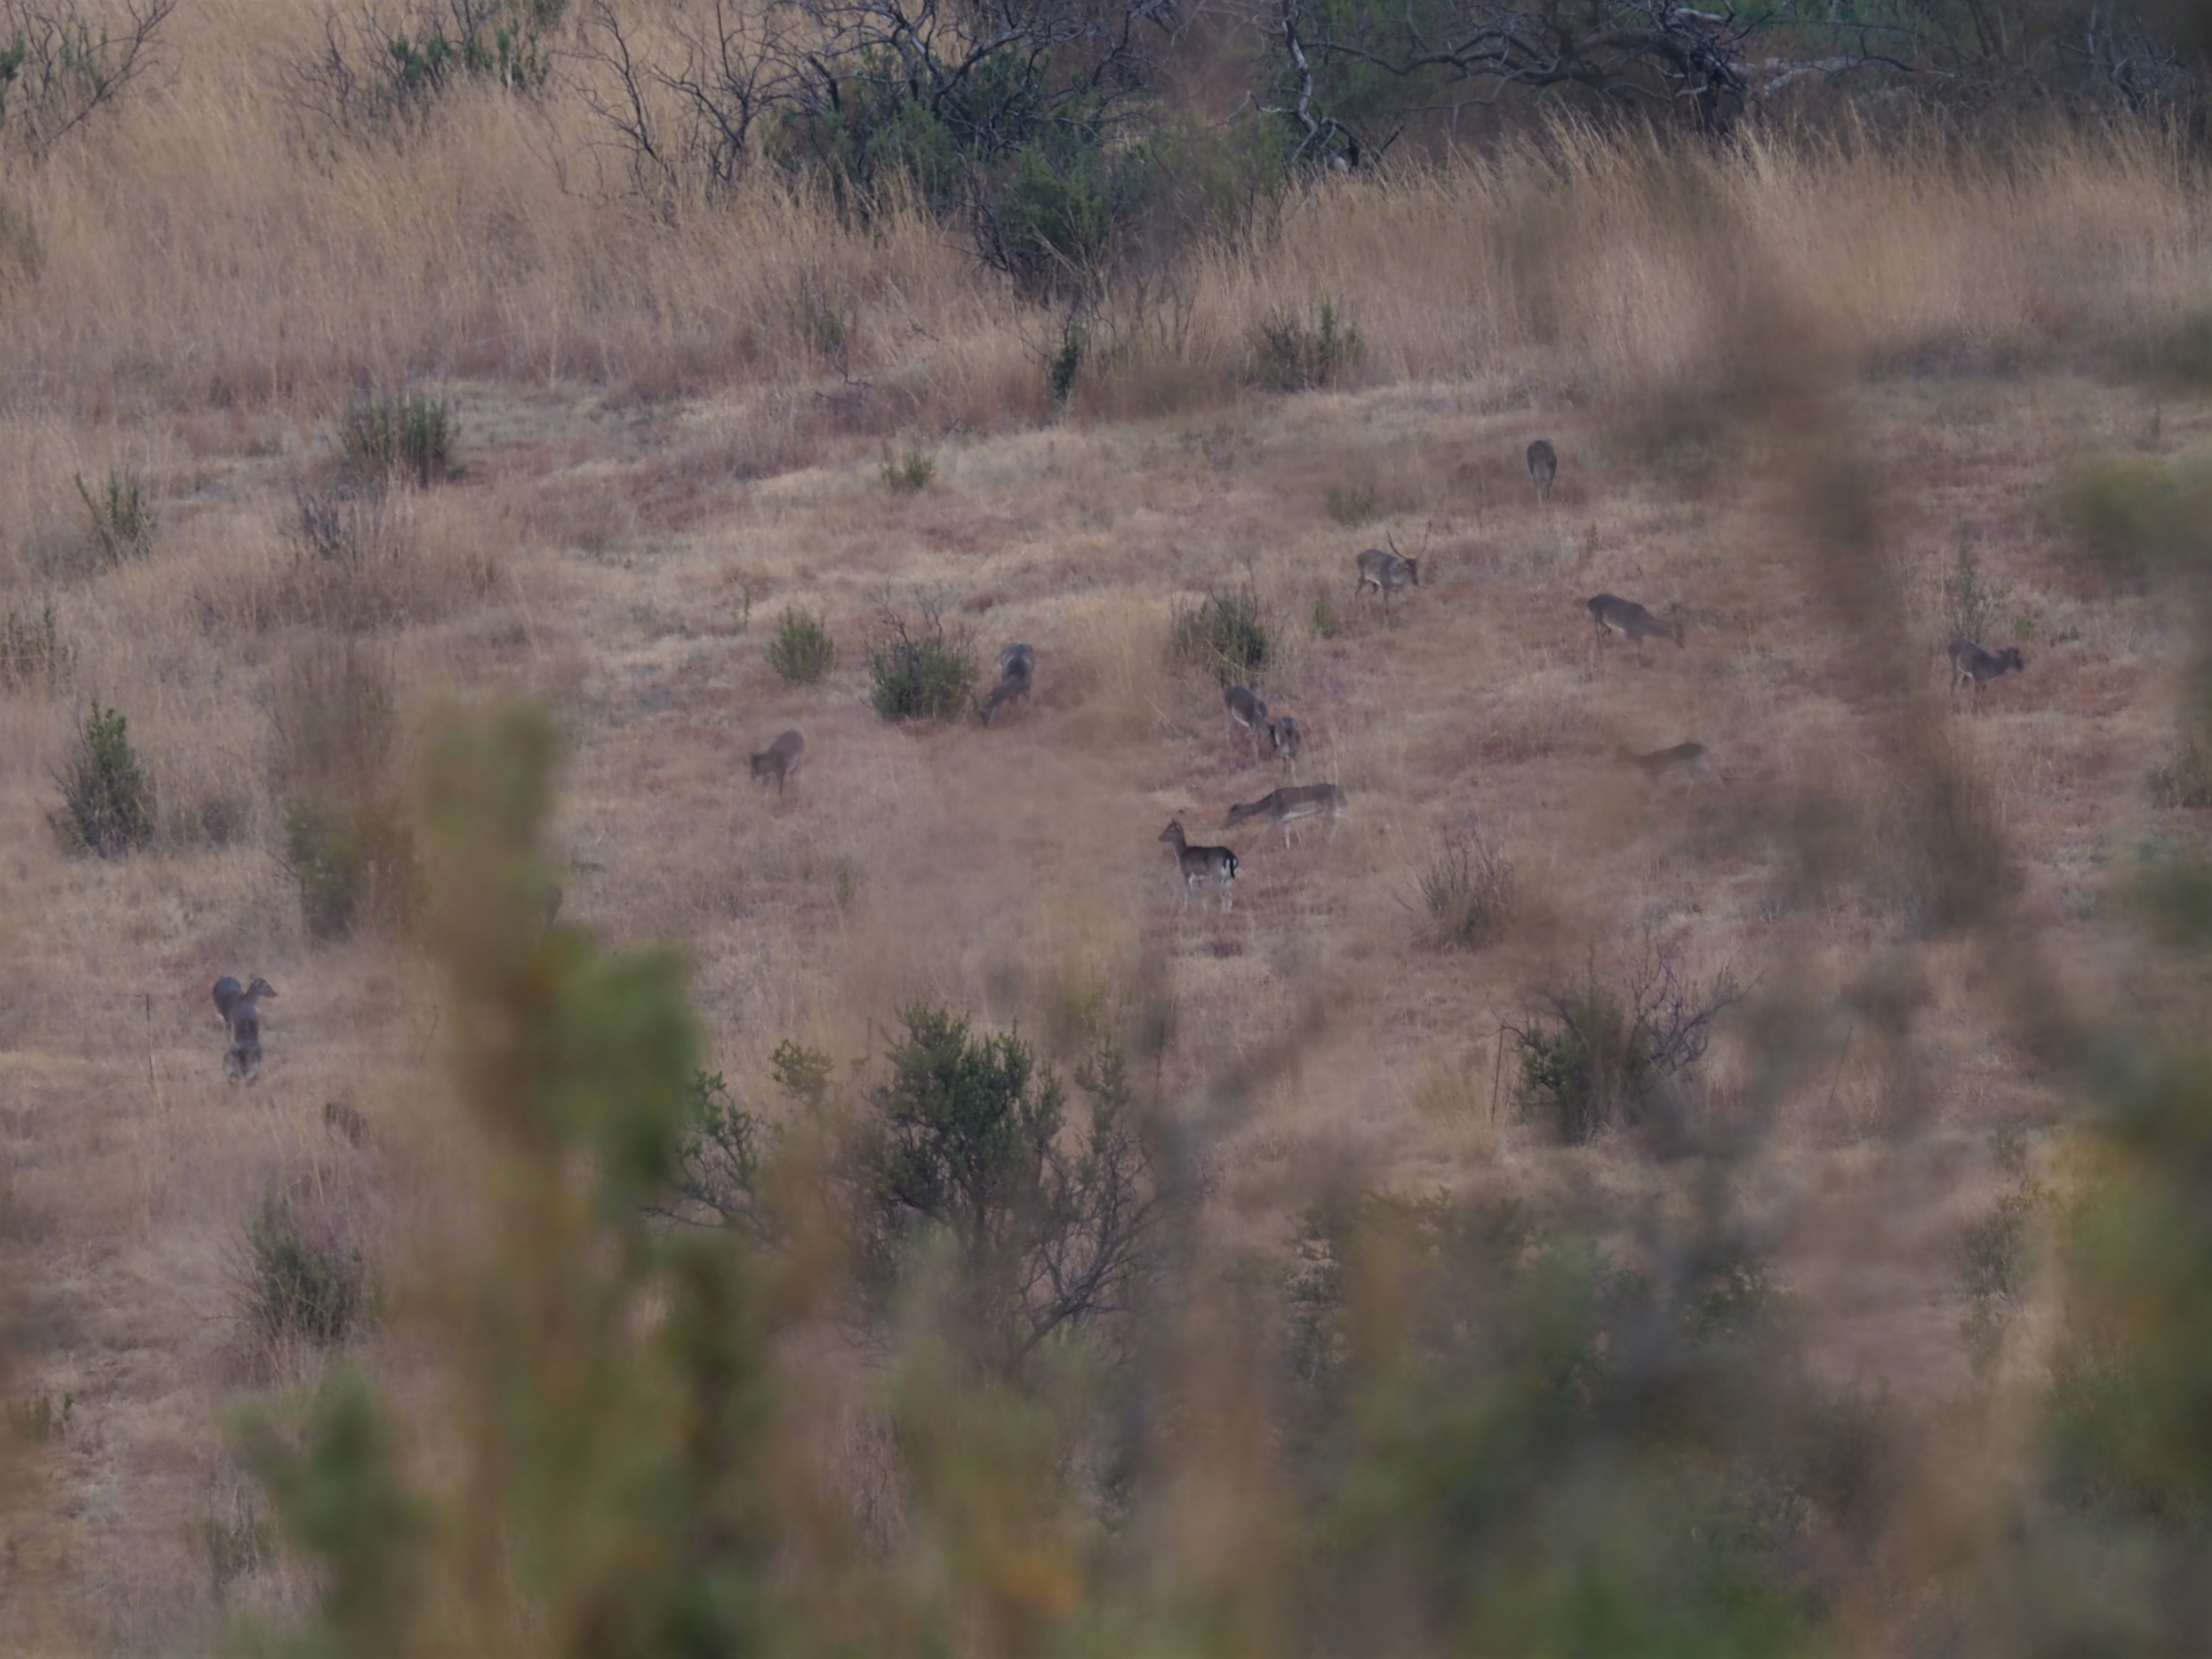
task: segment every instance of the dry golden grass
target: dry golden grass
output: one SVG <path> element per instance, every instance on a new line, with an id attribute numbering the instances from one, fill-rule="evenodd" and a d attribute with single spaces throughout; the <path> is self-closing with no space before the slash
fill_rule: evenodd
<path id="1" fill-rule="evenodd" d="M 438 1079 L 437 988 L 404 938 L 311 947 L 282 865 L 270 704 L 302 645 L 343 630 L 389 653 L 410 734 L 447 702 L 520 690 L 550 699 L 573 737 L 559 832 L 571 862 L 564 915 L 618 942 L 681 945 L 715 1066 L 755 1102 L 783 1038 L 860 1057 L 900 1001 L 936 998 L 1068 1048 L 1091 1007 L 1162 978 L 1176 1021 L 1167 1082 L 1188 1095 L 1287 1046 L 1291 1062 L 1212 1123 L 1217 1234 L 1266 1249 L 1324 1174 L 1412 1189 L 1495 1185 L 1604 1222 L 1667 1188 L 1630 1139 L 1563 1152 L 1501 1105 L 1498 1026 L 1534 985 L 1647 930 L 1805 1017 L 1802 1060 L 1742 1198 L 1806 1301 L 1822 1363 L 1925 1395 L 1962 1380 L 1947 1243 L 1988 1180 L 1986 1127 L 2058 1113 L 1977 955 L 1921 925 L 1927 878 L 1893 831 L 1915 799 L 1898 752 L 1899 707 L 1923 711 L 2020 869 L 2016 912 L 2086 992 L 2142 994 L 2113 883 L 2142 839 L 2180 833 L 2141 787 L 2169 739 L 2180 636 L 2152 599 L 2094 586 L 2064 560 L 2043 512 L 2048 481 L 2082 453 L 2212 447 L 2204 407 L 2075 372 L 2172 331 L 2212 291 L 2203 174 L 2157 135 L 2050 137 L 2000 161 L 1905 146 L 1689 157 L 1571 134 L 1489 163 L 1315 187 L 1253 238 L 1196 261 L 1182 337 L 1145 337 L 1060 425 L 1044 425 L 1040 325 L 920 216 L 864 234 L 765 186 L 662 226 L 573 185 L 588 155 L 576 113 L 460 104 L 403 152 L 295 146 L 284 108 L 228 76 L 241 33 L 280 43 L 309 9 L 207 3 L 179 19 L 176 74 L 38 172 L 0 178 L 39 226 L 38 270 L 0 278 L 0 572 L 9 605 L 51 596 L 78 659 L 60 690 L 0 696 L 0 914 L 12 975 L 0 1009 L 0 1254 L 19 1329 L 9 1395 L 75 1395 L 70 1435 L 21 1455 L 35 1506 L 3 1519 L 27 1566 L 0 1595 L 27 1650 L 198 1651 L 226 1610 L 293 1606 L 299 1588 L 276 1566 L 225 1580 L 204 1528 L 244 1513 L 223 1417 L 235 1400 L 309 1375 L 310 1358 L 258 1351 L 235 1323 L 240 1228 L 272 1187 L 326 1203 L 392 1277 L 466 1210 L 468 1151 Z M 1672 443 L 1781 329 L 1868 456 L 1911 625 L 1903 680 L 1871 692 L 1798 516 L 1789 438 L 1763 427 Z M 1200 839 L 1273 782 L 1230 740 L 1213 685 L 1164 665 L 1172 606 L 1211 585 L 1250 582 L 1283 646 L 1261 689 L 1308 731 L 1302 779 L 1341 782 L 1352 809 L 1338 834 L 1228 836 L 1246 861 L 1233 914 L 1176 908 L 1159 828 L 1179 814 Z M 430 383 L 458 411 L 464 478 L 395 503 L 394 551 L 368 603 L 302 563 L 284 528 L 356 384 Z M 987 659 L 1014 638 L 1037 647 L 1037 696 L 997 728 L 889 729 L 866 707 L 865 647 L 884 596 L 939 596 Z M 122 708 L 162 796 L 158 848 L 115 864 L 65 859 L 45 823 L 73 718 L 88 696 Z M 1510 852 L 1524 902 L 1506 941 L 1476 956 L 1419 950 L 1407 904 L 1439 838 L 1474 824 Z M 1964 528 L 2033 637 L 1978 716 L 1942 711 L 1936 598 Z M 1366 344 L 1350 390 L 1277 400 L 1237 389 L 1254 321 L 1334 296 Z M 145 476 L 162 521 L 147 560 L 89 576 L 72 474 Z M 226 1085 L 209 984 L 260 971 L 277 983 L 260 1084 Z M 784 605 L 824 613 L 843 654 L 820 686 L 782 684 L 763 643 Z M 1687 619 L 1688 648 L 1596 647 L 1580 601 L 1607 589 Z M 1423 567 L 1391 620 L 1352 599 L 1352 555 L 1389 534 Z M 849 313 L 854 391 L 797 338 L 796 296 L 827 283 Z M 1731 781 L 1651 786 L 1612 757 L 1696 736 Z M 809 759 L 784 798 L 751 787 L 744 757 L 796 724 Z M 936 480 L 896 494 L 877 469 L 887 434 L 925 433 Z M 1536 502 L 1519 456 L 1540 433 L 1564 458 L 1553 503 Z M 1752 1046 L 1736 1036 L 1711 1060 L 1716 1097 L 1751 1091 Z M 359 1149 L 324 1127 L 337 1099 L 373 1126 Z M 369 1338 L 367 1361 L 406 1389 L 410 1358 Z M 1343 525 L 1329 491 L 1372 494 L 1372 520 Z"/>

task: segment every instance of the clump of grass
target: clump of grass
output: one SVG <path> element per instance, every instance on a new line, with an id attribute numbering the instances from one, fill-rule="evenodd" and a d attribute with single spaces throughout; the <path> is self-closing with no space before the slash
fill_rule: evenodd
<path id="1" fill-rule="evenodd" d="M 2015 1185 L 1966 1226 L 1956 1248 L 1955 1278 L 1966 1304 L 1960 1323 L 1972 1370 L 1978 1378 L 1986 1378 L 2001 1354 L 2005 1333 L 2026 1305 L 2030 1287 L 2034 1228 L 2037 1218 L 2052 1206 L 2053 1194 L 2026 1176 L 2023 1170 L 2016 1177 Z"/>
<path id="2" fill-rule="evenodd" d="M 816 683 L 836 665 L 836 651 L 824 617 L 787 607 L 780 617 L 766 650 L 769 662 L 782 680 L 793 684 Z"/>
<path id="3" fill-rule="evenodd" d="M 227 1515 L 218 1513 L 214 1505 L 185 1525 L 186 1540 L 206 1571 L 210 1594 L 218 1606 L 225 1604 L 232 1585 L 275 1563 L 278 1555 L 273 1528 L 249 1494 Z"/>
<path id="4" fill-rule="evenodd" d="M 1327 639 L 1335 637 L 1340 628 L 1340 618 L 1331 599 L 1325 597 L 1316 600 L 1311 618 L 1312 629 L 1317 637 Z"/>
<path id="5" fill-rule="evenodd" d="M 881 463 L 880 472 L 885 485 L 894 491 L 920 491 L 933 481 L 938 468 L 934 457 L 914 447 L 886 455 Z"/>
<path id="6" fill-rule="evenodd" d="M 1498 847 L 1478 836 L 1449 838 L 1419 875 L 1419 886 L 1426 919 L 1422 930 L 1422 941 L 1433 949 L 1475 951 L 1494 942 L 1501 936 L 1511 915 L 1515 897 L 1515 866 Z"/>
<path id="7" fill-rule="evenodd" d="M 284 863 L 299 892 L 308 934 L 319 939 L 343 939 L 368 925 L 402 926 L 411 917 L 420 899 L 422 875 L 410 824 L 393 775 L 398 733 L 396 689 L 389 667 L 349 641 L 298 657 L 273 708 L 278 759 L 277 793 L 283 802 Z"/>
<path id="8" fill-rule="evenodd" d="M 243 1318 L 254 1334 L 271 1348 L 301 1341 L 325 1349 L 342 1344 L 367 1313 L 367 1269 L 360 1252 L 343 1243 L 331 1225 L 305 1223 L 289 1200 L 272 1191 L 245 1227 L 243 1265 L 238 1277 Z"/>
<path id="9" fill-rule="evenodd" d="M 74 484 L 90 517 L 93 543 L 99 563 L 111 567 L 149 554 L 158 524 L 157 516 L 137 475 L 111 468 L 103 488 L 96 494 L 81 474 L 73 475 Z"/>
<path id="10" fill-rule="evenodd" d="M 872 703 L 881 720 L 954 719 L 965 709 L 980 670 L 967 641 L 946 630 L 939 605 L 925 601 L 915 623 L 886 603 L 880 610 L 886 636 L 871 653 Z"/>
<path id="11" fill-rule="evenodd" d="M 350 406 L 341 417 L 338 441 L 343 465 L 354 477 L 365 483 L 380 483 L 395 477 L 411 480 L 419 488 L 460 476 L 465 470 L 454 458 L 457 426 L 446 405 L 417 392 L 363 400 Z"/>
<path id="12" fill-rule="evenodd" d="M 64 794 L 63 809 L 50 815 L 50 822 L 67 850 L 106 858 L 119 857 L 148 843 L 155 831 L 155 795 L 154 786 L 129 741 L 126 719 L 117 708 L 103 708 L 95 700 L 81 722 L 68 767 L 56 777 Z"/>
<path id="13" fill-rule="evenodd" d="M 435 561 L 423 556 L 404 512 L 380 488 L 343 486 L 328 491 L 304 488 L 295 497 L 295 513 L 285 532 L 294 556 L 266 592 L 254 596 L 254 619 L 258 626 L 300 622 L 338 633 L 362 633 L 428 621 L 459 600 L 462 590 L 480 598 L 491 591 L 500 577 L 496 562 L 478 557 Z"/>
<path id="14" fill-rule="evenodd" d="M 75 647 L 63 639 L 50 601 L 38 613 L 9 610 L 0 619 L 0 691 L 14 693 L 41 689 L 53 692 L 72 676 L 76 662 Z"/>
<path id="15" fill-rule="evenodd" d="M 1261 319 L 1255 325 L 1249 342 L 1250 377 L 1256 385 L 1282 392 L 1297 392 L 1331 385 L 1360 355 L 1364 347 L 1357 330 L 1341 323 L 1334 301 L 1324 300 L 1311 326 L 1300 313 L 1279 310 Z"/>
<path id="16" fill-rule="evenodd" d="M 1945 576 L 1942 587 L 1942 605 L 1949 637 L 1963 637 L 1979 642 L 1994 636 L 2013 614 L 2012 595 L 2007 586 L 1981 573 L 1971 537 L 1961 536 L 1952 570 Z"/>
<path id="17" fill-rule="evenodd" d="M 1376 503 L 1376 491 L 1372 483 L 1355 486 L 1331 484 L 1325 490 L 1325 512 L 1331 520 L 1349 529 L 1364 522 L 1374 517 Z"/>
<path id="18" fill-rule="evenodd" d="M 2183 740 L 2168 760 L 2149 771 L 2148 783 L 2153 803 L 2161 807 L 2200 810 L 2212 806 L 2212 750 L 2193 736 Z"/>
<path id="19" fill-rule="evenodd" d="M 1210 591 L 1194 605 L 1178 605 L 1172 619 L 1169 646 L 1170 660 L 1173 665 L 1200 669 L 1225 680 L 1247 680 L 1266 667 L 1275 655 L 1271 626 L 1257 594 L 1249 587 L 1239 591 Z"/>
<path id="20" fill-rule="evenodd" d="M 21 1439 L 40 1444 L 65 1439 L 73 1419 L 74 1395 L 64 1392 L 57 1402 L 55 1397 L 43 1391 L 7 1404 L 6 1417 L 9 1428 Z"/>

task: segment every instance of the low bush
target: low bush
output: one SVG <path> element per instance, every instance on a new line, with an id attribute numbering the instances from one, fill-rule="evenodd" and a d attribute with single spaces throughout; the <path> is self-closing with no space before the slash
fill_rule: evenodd
<path id="1" fill-rule="evenodd" d="M 364 1317 L 368 1308 L 366 1268 L 360 1252 L 343 1243 L 331 1225 L 306 1224 L 290 1201 L 272 1191 L 245 1228 L 243 1261 L 238 1278 L 244 1321 L 258 1338 L 271 1347 L 302 1341 L 325 1349 L 340 1345 Z"/>
<path id="2" fill-rule="evenodd" d="M 297 798 L 286 804 L 283 817 L 285 866 L 299 890 L 304 921 L 311 937 L 326 940 L 345 938 L 369 924 L 399 926 L 414 915 L 420 899 L 421 877 L 412 830 L 396 809 L 374 799 L 343 804 Z"/>
<path id="3" fill-rule="evenodd" d="M 67 1437 L 73 1418 L 74 1394 L 64 1393 L 58 1399 L 43 1391 L 7 1404 L 6 1417 L 10 1429 L 22 1440 L 40 1443 L 61 1441 Z"/>
<path id="4" fill-rule="evenodd" d="M 885 638 L 871 653 L 872 703 L 880 718 L 889 722 L 921 719 L 954 720 L 965 710 L 980 670 L 968 641 L 947 631 L 939 605 L 926 602 L 915 623 L 886 604 L 881 610 Z"/>
<path id="5" fill-rule="evenodd" d="M 111 468 L 103 487 L 96 495 L 81 474 L 73 475 L 74 484 L 89 515 L 94 547 L 99 564 L 112 566 L 149 554 L 159 521 L 138 477 Z"/>
<path id="6" fill-rule="evenodd" d="M 67 850 L 106 858 L 119 857 L 148 843 L 155 832 L 155 787 L 128 739 L 126 718 L 114 708 L 103 708 L 95 700 L 81 722 L 68 767 L 56 778 L 64 793 L 64 807 L 49 819 Z"/>
<path id="7" fill-rule="evenodd" d="M 1168 653 L 1172 665 L 1202 670 L 1224 681 L 1247 681 L 1264 669 L 1275 656 L 1271 625 L 1257 594 L 1249 587 L 1240 591 L 1209 592 L 1194 604 L 1177 605 L 1171 623 Z"/>
<path id="8" fill-rule="evenodd" d="M 1565 1145 L 1583 1145 L 1611 1127 L 1639 1124 L 1660 1104 L 1671 1079 L 1693 1066 L 1706 1053 L 1717 1018 L 1741 998 L 1739 987 L 1726 970 L 1707 981 L 1694 981 L 1682 971 L 1674 951 L 1647 941 L 1640 957 L 1626 964 L 1617 984 L 1600 975 L 1594 960 L 1565 984 L 1540 991 L 1525 1024 L 1503 1027 L 1521 1053 L 1515 1105 L 1522 1118 L 1546 1122 Z"/>
<path id="9" fill-rule="evenodd" d="M 1515 867 L 1500 848 L 1478 836 L 1449 838 L 1419 875 L 1419 890 L 1426 920 L 1422 931 L 1423 942 L 1436 949 L 1479 950 L 1500 938 L 1511 914 L 1515 896 Z"/>
<path id="10" fill-rule="evenodd" d="M 769 662 L 781 679 L 791 684 L 814 684 L 835 665 L 836 652 L 824 617 L 787 608 L 779 618 L 766 650 Z"/>

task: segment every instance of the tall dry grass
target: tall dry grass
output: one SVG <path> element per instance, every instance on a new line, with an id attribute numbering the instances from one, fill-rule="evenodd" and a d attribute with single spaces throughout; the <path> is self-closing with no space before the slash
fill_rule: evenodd
<path id="1" fill-rule="evenodd" d="M 763 170 L 726 197 L 651 210 L 630 191 L 620 148 L 580 98 L 574 59 L 536 98 L 464 87 L 404 137 L 340 135 L 300 109 L 292 62 L 315 35 L 317 8 L 207 3 L 179 13 L 164 45 L 171 73 L 40 167 L 0 174 L 0 198 L 33 227 L 34 254 L 0 268 L 11 325 L 0 345 L 0 381 L 12 401 L 110 409 L 272 399 L 327 403 L 342 387 L 417 374 L 585 382 L 654 396 L 714 386 L 845 386 L 872 424 L 989 428 L 1040 416 L 1056 325 L 979 267 L 961 234 L 910 205 L 854 226 L 829 200 Z M 1242 376 L 1256 324 L 1334 301 L 1364 345 L 1356 373 L 1371 384 L 1524 373 L 1598 391 L 1699 376 L 1745 328 L 1747 287 L 1794 296 L 1790 329 L 1863 366 L 2079 357 L 2156 337 L 2197 309 L 2209 284 L 2204 167 L 2172 131 L 2122 125 L 2048 131 L 1979 149 L 1936 137 L 1755 136 L 1723 152 L 1565 125 L 1456 162 L 1291 185 L 1249 233 L 1182 249 L 1169 270 L 1103 307 L 1085 396 L 1101 411 L 1212 400 Z"/>

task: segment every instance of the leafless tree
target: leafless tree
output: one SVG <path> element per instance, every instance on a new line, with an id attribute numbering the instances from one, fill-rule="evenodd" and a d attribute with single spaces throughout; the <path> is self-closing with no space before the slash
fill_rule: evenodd
<path id="1" fill-rule="evenodd" d="M 0 155 L 12 150 L 36 157 L 114 101 L 151 66 L 155 38 L 175 9 L 176 0 L 123 0 L 102 11 L 89 14 L 74 0 L 0 0 Z"/>

